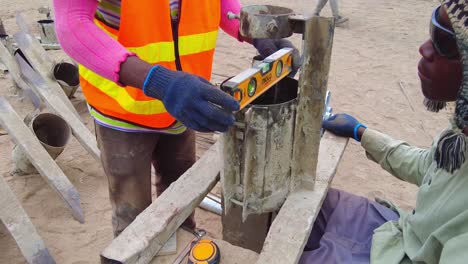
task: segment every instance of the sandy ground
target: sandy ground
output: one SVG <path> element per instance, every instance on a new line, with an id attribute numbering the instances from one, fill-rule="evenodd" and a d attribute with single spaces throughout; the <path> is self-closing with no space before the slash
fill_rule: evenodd
<path id="1" fill-rule="evenodd" d="M 352 114 L 369 127 L 374 128 L 418 146 L 430 146 L 433 137 L 447 125 L 448 109 L 436 115 L 424 110 L 416 69 L 419 58 L 418 46 L 428 38 L 428 21 L 432 8 L 436 6 L 437 0 L 388 1 L 384 0 L 344 0 L 341 5 L 342 14 L 351 18 L 346 27 L 336 29 L 331 70 L 328 87 L 332 92 L 332 103 L 335 112 L 346 112 Z M 99 252 L 112 240 L 110 219 L 111 209 L 108 199 L 106 178 L 99 164 L 91 158 L 77 142 L 73 139 L 57 162 L 79 191 L 86 220 L 85 225 L 74 221 L 63 203 L 38 174 L 20 177 L 12 176 L 11 149 L 13 145 L 8 136 L 0 136 L 0 173 L 7 181 L 23 205 L 52 254 L 58 263 L 98 263 Z M 378 197 L 388 198 L 408 210 L 414 205 L 417 188 L 394 178 L 372 162 L 366 159 L 363 149 L 353 141 L 349 145 L 334 181 L 334 187 L 371 198 Z M 213 81 L 218 82 L 238 73 L 248 67 L 255 51 L 250 45 L 237 42 L 221 32 L 215 59 Z M 32 26 L 41 16 L 35 9 L 51 2 L 47 0 L 0 0 L 0 16 L 10 34 L 17 32 L 14 16 L 17 11 L 23 12 Z M 0 263 L 24 263 L 24 259 L 9 234 L 0 225 Z M 0 94 L 7 97 L 16 110 L 24 117 L 32 107 L 19 100 L 8 77 L 0 75 Z M 199 210 L 197 217 L 200 226 L 206 228 L 212 237 L 219 238 L 221 233 L 221 224 L 217 216 Z M 242 4 L 272 4 L 289 6 L 296 10 L 312 10 L 316 1 L 287 1 L 244 0 Z M 211 142 L 208 136 L 199 140 L 200 152 Z M 61 51 L 50 52 L 57 59 L 68 59 Z M 83 116 L 92 131 L 92 121 L 84 110 Z M 321 15 L 331 15 L 327 5 Z M 299 36 L 293 36 L 293 41 L 300 46 Z M 79 100 L 82 95 L 78 93 Z"/>

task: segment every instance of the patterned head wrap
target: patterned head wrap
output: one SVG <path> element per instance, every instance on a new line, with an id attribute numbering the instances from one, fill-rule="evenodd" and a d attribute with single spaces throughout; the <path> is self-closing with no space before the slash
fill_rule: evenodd
<path id="1" fill-rule="evenodd" d="M 446 9 L 456 37 L 461 61 L 463 65 L 463 78 L 461 86 L 458 92 L 455 109 L 455 113 L 451 121 L 453 125 L 451 130 L 444 132 L 438 142 L 437 148 L 434 157 L 438 168 L 442 168 L 451 173 L 460 168 L 464 163 L 467 150 L 467 140 L 463 130 L 468 127 L 468 4 L 468 0 L 441 0 Z M 429 110 L 435 111 L 441 109 L 444 104 L 440 102 L 431 102 L 425 99 L 425 103 Z"/>

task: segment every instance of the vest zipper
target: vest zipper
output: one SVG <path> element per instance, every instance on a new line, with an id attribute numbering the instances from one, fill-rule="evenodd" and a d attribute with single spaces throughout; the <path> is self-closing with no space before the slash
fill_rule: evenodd
<path id="1" fill-rule="evenodd" d="M 179 28 L 179 24 L 182 11 L 182 0 L 180 0 L 179 3 L 179 8 L 178 6 L 179 11 L 177 19 L 174 19 L 171 17 L 172 32 L 174 44 L 175 57 L 175 61 L 176 67 L 178 71 L 182 71 L 181 60 L 180 62 L 179 51 L 178 32 Z"/>

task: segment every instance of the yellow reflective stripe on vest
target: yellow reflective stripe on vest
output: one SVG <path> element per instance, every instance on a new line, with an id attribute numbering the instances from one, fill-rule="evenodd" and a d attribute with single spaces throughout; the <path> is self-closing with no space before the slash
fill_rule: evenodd
<path id="1" fill-rule="evenodd" d="M 175 61 L 174 42 L 160 42 L 158 43 L 154 43 L 141 47 L 127 47 L 128 50 L 137 54 L 139 58 L 149 63 L 154 64 L 161 62 L 171 62 Z M 182 56 L 194 54 L 203 52 L 215 49 L 218 32 L 217 30 L 210 32 L 179 37 L 179 55 Z M 205 62 L 199 62 L 202 64 Z"/>
<path id="2" fill-rule="evenodd" d="M 161 62 L 171 62 L 175 61 L 174 42 L 160 42 L 156 43 L 149 44 L 145 46 L 136 48 L 137 47 L 127 47 L 127 51 L 128 50 L 137 54 L 139 58 L 149 63 L 154 64 Z"/>
<path id="3" fill-rule="evenodd" d="M 158 100 L 143 101 L 139 101 L 130 96 L 124 88 L 119 86 L 113 82 L 107 79 L 102 77 L 81 65 L 79 67 L 80 75 L 91 84 L 105 94 L 112 98 L 124 109 L 129 113 L 147 115 L 161 114 L 167 112 L 162 102 Z"/>
<path id="4" fill-rule="evenodd" d="M 114 100 L 124 109 L 129 113 L 147 115 L 161 114 L 167 112 L 162 102 L 158 100 L 142 101 L 136 100 L 128 94 L 126 90 L 113 82 L 93 72 L 82 65 L 79 65 L 79 69 L 80 75 L 92 85 Z M 143 60 L 149 63 L 154 64 L 162 62 L 171 62 L 175 61 L 174 42 L 160 42 L 146 45 L 142 47 L 127 47 L 128 50 L 135 53 Z M 180 56 L 191 55 L 215 49 L 218 30 L 209 32 L 179 37 L 179 52 Z M 108 31 L 98 23 L 95 24 L 115 40 L 117 37 Z M 207 62 L 199 62 L 202 64 Z"/>
<path id="5" fill-rule="evenodd" d="M 181 56 L 193 54 L 211 50 L 215 49 L 218 32 L 218 30 L 210 32 L 179 37 L 179 53 Z M 202 64 L 207 62 L 199 62 Z"/>
<path id="6" fill-rule="evenodd" d="M 143 60 L 149 63 L 154 64 L 161 62 L 170 62 L 175 61 L 174 42 L 160 42 L 158 43 L 153 43 L 140 47 L 127 47 L 128 50 L 135 53 Z M 188 55 L 198 53 L 215 49 L 218 32 L 218 30 L 209 32 L 184 36 L 179 36 L 179 52 L 180 56 Z M 118 38 L 103 27 L 99 22 L 94 23 L 101 29 L 114 39 Z"/>

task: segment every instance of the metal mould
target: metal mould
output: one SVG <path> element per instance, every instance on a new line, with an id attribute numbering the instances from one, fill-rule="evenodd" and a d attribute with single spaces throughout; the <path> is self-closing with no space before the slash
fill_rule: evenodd
<path id="1" fill-rule="evenodd" d="M 275 6 L 269 5 L 250 5 L 242 8 L 239 16 L 240 22 L 240 31 L 241 35 L 250 38 L 266 38 L 277 39 L 289 37 L 293 34 L 293 25 L 289 22 L 289 17 L 294 14 L 294 10 L 284 7 Z"/>

